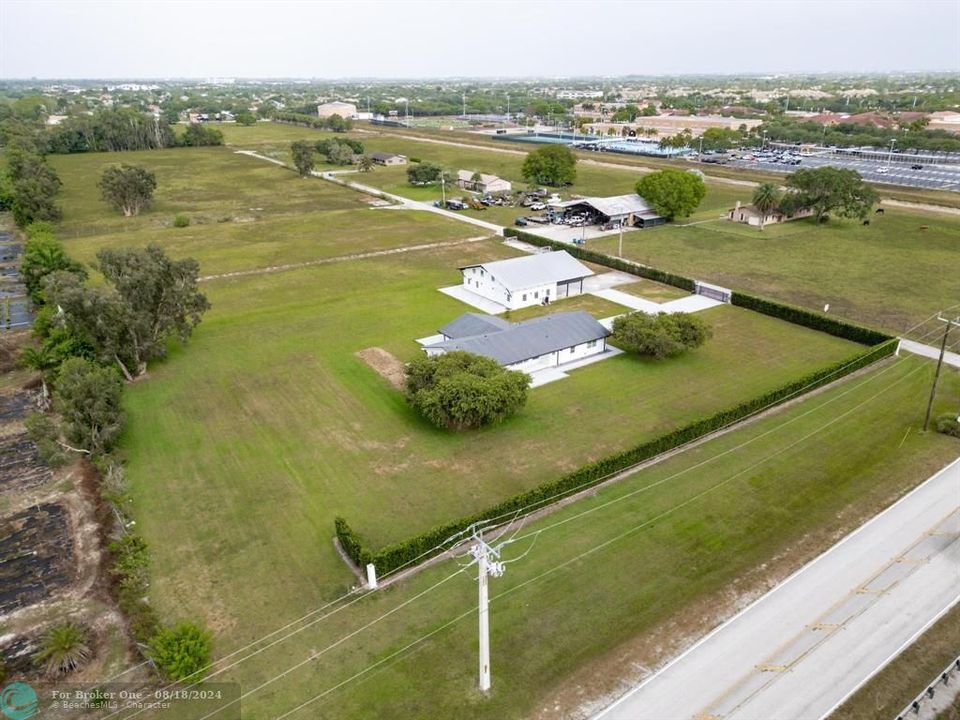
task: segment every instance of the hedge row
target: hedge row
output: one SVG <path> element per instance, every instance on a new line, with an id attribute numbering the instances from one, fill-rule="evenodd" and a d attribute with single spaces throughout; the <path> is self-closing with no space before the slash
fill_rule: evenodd
<path id="1" fill-rule="evenodd" d="M 596 484 L 617 473 L 695 440 L 751 415 L 840 378 L 894 353 L 898 341 L 891 339 L 868 349 L 856 356 L 793 381 L 776 389 L 629 449 L 585 466 L 567 475 L 512 497 L 479 513 L 461 518 L 399 543 L 374 551 L 365 547 L 345 519 L 337 518 L 335 525 L 340 544 L 348 556 L 360 567 L 372 561 L 381 576 L 415 560 L 439 553 L 446 541 L 475 523 L 508 516 L 519 511 L 526 512 L 555 502 L 563 496 Z"/>
<path id="2" fill-rule="evenodd" d="M 832 335 L 865 345 L 876 345 L 890 340 L 892 337 L 883 333 L 825 316 L 815 312 L 738 292 L 733 292 L 731 300 L 732 304 Z"/>
<path id="3" fill-rule="evenodd" d="M 575 246 L 555 241 L 530 233 L 512 228 L 504 228 L 503 237 L 511 237 L 541 247 L 550 247 L 556 250 L 564 250 L 578 259 L 602 265 L 631 274 L 665 284 L 674 286 L 690 292 L 695 292 L 695 281 L 689 278 L 642 265 L 587 249 L 582 246 Z"/>

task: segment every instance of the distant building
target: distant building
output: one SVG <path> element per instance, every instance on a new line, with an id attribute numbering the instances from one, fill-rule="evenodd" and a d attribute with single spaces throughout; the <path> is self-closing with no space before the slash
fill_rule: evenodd
<path id="1" fill-rule="evenodd" d="M 457 184 L 462 189 L 485 193 L 508 192 L 512 189 L 512 184 L 508 181 L 493 175 L 478 173 L 468 170 L 459 170 L 457 174 Z"/>
<path id="2" fill-rule="evenodd" d="M 736 206 L 728 211 L 727 216 L 729 220 L 758 227 L 762 224 L 776 224 L 785 222 L 789 220 L 813 216 L 813 209 L 800 209 L 790 218 L 778 210 L 771 210 L 764 216 L 753 204 L 743 205 L 738 200 Z"/>
<path id="3" fill-rule="evenodd" d="M 407 164 L 407 157 L 403 155 L 379 152 L 374 152 L 369 155 L 372 161 L 376 164 L 386 166 L 394 166 Z"/>
<path id="4" fill-rule="evenodd" d="M 317 105 L 317 113 L 319 118 L 327 118 L 333 115 L 338 115 L 343 118 L 354 118 L 357 114 L 357 108 L 355 104 L 336 101 Z"/>
<path id="5" fill-rule="evenodd" d="M 538 305 L 564 297 L 583 294 L 583 279 L 595 273 L 564 251 L 556 251 L 461 267 L 463 289 L 512 309 Z"/>
<path id="6" fill-rule="evenodd" d="M 586 311 L 575 311 L 550 314 L 513 324 L 498 318 L 468 313 L 441 329 L 441 333 L 446 339 L 440 343 L 424 346 L 427 356 L 434 356 L 456 351 L 464 351 L 491 358 L 508 369 L 528 372 L 559 366 L 606 352 L 606 339 L 611 333 Z"/>
<path id="7" fill-rule="evenodd" d="M 602 90 L 574 90 L 565 89 L 557 91 L 555 97 L 558 99 L 599 99 L 603 98 L 604 94 Z"/>

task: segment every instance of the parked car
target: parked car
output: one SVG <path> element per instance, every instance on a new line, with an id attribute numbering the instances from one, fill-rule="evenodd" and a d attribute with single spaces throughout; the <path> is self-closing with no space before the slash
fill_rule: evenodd
<path id="1" fill-rule="evenodd" d="M 913 170 L 922 170 L 923 168 L 923 166 L 919 164 L 915 164 L 911 166 L 912 171 Z"/>
<path id="2" fill-rule="evenodd" d="M 890 169 L 889 166 L 884 166 L 877 168 L 876 172 L 879 174 L 885 174 L 889 173 Z"/>
<path id="3" fill-rule="evenodd" d="M 517 226 L 524 227 L 529 225 L 528 220 L 524 217 L 517 217 L 514 223 Z"/>
<path id="4" fill-rule="evenodd" d="M 541 211 L 545 209 L 546 205 L 542 203 L 536 202 L 532 204 L 531 203 L 530 208 L 535 211 Z"/>

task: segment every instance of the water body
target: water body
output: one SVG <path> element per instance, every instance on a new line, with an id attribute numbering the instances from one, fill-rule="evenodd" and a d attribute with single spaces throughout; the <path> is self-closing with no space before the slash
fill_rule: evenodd
<path id="1" fill-rule="evenodd" d="M 26 288 L 19 273 L 18 264 L 23 251 L 22 245 L 12 239 L 10 233 L 0 232 L 0 332 L 26 328 L 33 323 L 33 308 L 26 292 Z"/>

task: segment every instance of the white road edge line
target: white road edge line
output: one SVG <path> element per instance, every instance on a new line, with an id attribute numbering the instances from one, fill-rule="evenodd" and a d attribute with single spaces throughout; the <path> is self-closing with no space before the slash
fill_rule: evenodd
<path id="1" fill-rule="evenodd" d="M 851 697 L 905 650 L 955 606 L 960 600 L 960 593 L 933 618 L 913 635 L 888 657 L 864 679 L 853 688 L 839 701 L 818 719 L 825 720 Z"/>
<path id="2" fill-rule="evenodd" d="M 842 545 L 926 486 L 930 479 L 955 466 L 960 467 L 960 456 L 935 473 L 894 503 L 858 527 L 815 558 L 804 565 L 772 589 L 758 598 L 715 628 L 682 653 L 597 714 L 591 720 L 599 720 L 670 668 L 741 616 L 773 595 L 836 548 Z"/>

